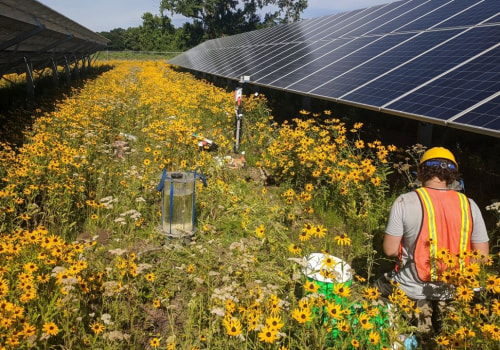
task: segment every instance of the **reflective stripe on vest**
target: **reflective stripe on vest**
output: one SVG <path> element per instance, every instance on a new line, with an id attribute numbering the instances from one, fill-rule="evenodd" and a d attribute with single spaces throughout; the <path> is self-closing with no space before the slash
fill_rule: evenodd
<path id="1" fill-rule="evenodd" d="M 416 189 L 416 191 L 422 204 L 423 213 L 422 224 L 416 243 L 415 250 L 415 264 L 418 276 L 423 281 L 438 281 L 441 274 L 445 268 L 443 263 L 438 261 L 437 256 L 440 249 L 447 249 L 451 254 L 459 255 L 459 266 L 461 271 L 464 272 L 465 264 L 464 255 L 470 248 L 470 236 L 472 229 L 472 219 L 470 205 L 466 196 L 461 193 L 454 191 L 445 191 L 422 188 Z"/>

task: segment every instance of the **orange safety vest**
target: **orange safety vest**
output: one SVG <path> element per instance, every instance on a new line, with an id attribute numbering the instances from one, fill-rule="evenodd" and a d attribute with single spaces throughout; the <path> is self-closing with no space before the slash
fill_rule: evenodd
<path id="1" fill-rule="evenodd" d="M 449 253 L 458 257 L 458 267 L 462 272 L 468 261 L 464 254 L 471 249 L 471 244 L 470 240 L 473 224 L 470 203 L 466 196 L 462 193 L 450 190 L 446 191 L 421 187 L 415 190 L 418 195 L 422 205 L 423 216 L 421 228 L 416 241 L 414 253 L 415 265 L 418 277 L 424 282 L 433 282 L 438 281 L 442 273 L 446 268 L 444 262 L 438 259 L 437 254 L 442 249 L 447 249 Z"/>

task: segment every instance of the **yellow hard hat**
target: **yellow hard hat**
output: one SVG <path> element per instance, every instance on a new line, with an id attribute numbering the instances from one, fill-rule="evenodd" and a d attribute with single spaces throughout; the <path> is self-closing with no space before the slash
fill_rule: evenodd
<path id="1" fill-rule="evenodd" d="M 458 165 L 454 156 L 452 152 L 447 149 L 443 147 L 434 147 L 429 149 L 428 149 L 421 157 L 419 165 L 425 162 L 425 161 L 437 158 L 441 159 L 445 159 L 450 161 L 454 163 L 458 170 Z"/>

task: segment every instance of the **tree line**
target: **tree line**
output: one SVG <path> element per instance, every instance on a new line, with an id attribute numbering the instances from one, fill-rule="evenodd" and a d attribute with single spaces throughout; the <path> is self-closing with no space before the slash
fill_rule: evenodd
<path id="1" fill-rule="evenodd" d="M 110 40 L 108 46 L 109 50 L 156 51 L 185 51 L 205 41 L 223 36 L 232 35 L 285 23 L 289 23 L 300 20 L 300 15 L 307 7 L 307 0 L 207 0 L 203 1 L 195 0 L 162 0 L 159 8 L 160 14 L 156 15 L 147 12 L 142 15 L 142 25 L 125 29 L 119 27 L 108 32 L 98 33 Z M 169 15 L 179 14 L 189 19 L 182 27 L 175 28 Z"/>

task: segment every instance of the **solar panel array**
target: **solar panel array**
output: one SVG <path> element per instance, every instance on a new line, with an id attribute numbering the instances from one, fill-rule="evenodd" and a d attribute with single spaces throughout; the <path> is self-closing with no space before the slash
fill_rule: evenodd
<path id="1" fill-rule="evenodd" d="M 4 74 L 15 73 L 22 73 L 26 71 L 26 61 L 30 64 L 34 70 L 50 67 L 53 61 L 62 66 L 68 57 L 75 57 L 79 60 L 83 57 L 94 53 L 99 50 L 105 49 L 109 40 L 62 15 L 35 0 L 0 0 L 0 79 Z"/>
<path id="2" fill-rule="evenodd" d="M 245 75 L 251 76 L 251 84 L 278 89 L 313 97 L 362 107 L 433 123 L 500 137 L 500 0 L 402 0 L 383 5 L 311 19 L 208 41 L 170 60 L 170 63 L 187 69 L 236 80 Z"/>

